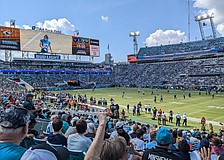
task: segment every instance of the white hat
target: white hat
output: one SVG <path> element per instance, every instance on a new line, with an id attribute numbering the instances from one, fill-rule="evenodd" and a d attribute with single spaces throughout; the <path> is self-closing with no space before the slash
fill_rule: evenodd
<path id="1" fill-rule="evenodd" d="M 20 160 L 42 160 L 46 159 L 51 160 L 57 160 L 57 157 L 51 152 L 47 150 L 43 149 L 38 149 L 32 150 L 32 148 L 31 148 L 27 150 L 23 155 Z"/>
<path id="2" fill-rule="evenodd" d="M 122 128 L 124 124 L 122 123 L 124 122 L 117 122 L 116 124 L 116 128 Z"/>

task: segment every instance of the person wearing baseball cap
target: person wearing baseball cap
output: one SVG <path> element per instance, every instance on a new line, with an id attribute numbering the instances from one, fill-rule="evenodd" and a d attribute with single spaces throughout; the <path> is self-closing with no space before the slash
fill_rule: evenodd
<path id="1" fill-rule="evenodd" d="M 34 95 L 30 93 L 29 93 L 26 95 L 26 99 L 23 105 L 23 107 L 30 111 L 30 112 L 34 114 L 36 112 L 37 112 L 36 108 L 35 108 L 32 100 L 33 100 Z"/>
<path id="2" fill-rule="evenodd" d="M 120 121 L 116 123 L 115 128 L 116 130 L 112 132 L 110 137 L 112 138 L 113 137 L 118 136 L 117 130 L 118 132 L 119 129 L 123 129 L 124 123 Z"/>
<path id="3" fill-rule="evenodd" d="M 163 159 L 167 159 L 178 160 L 181 158 L 179 156 L 174 154 L 169 150 L 169 146 L 171 142 L 172 138 L 172 135 L 170 130 L 166 128 L 160 128 L 157 133 L 156 137 L 157 145 L 155 148 L 145 150 L 143 156 L 143 160 Z"/>
<path id="4" fill-rule="evenodd" d="M 0 153 L 1 157 L 0 159 L 9 160 L 19 160 L 26 150 L 26 149 L 20 146 L 19 145 L 23 138 L 27 135 L 28 131 L 28 126 L 30 119 L 30 114 L 28 110 L 22 107 L 10 107 L 2 112 L 0 116 Z"/>

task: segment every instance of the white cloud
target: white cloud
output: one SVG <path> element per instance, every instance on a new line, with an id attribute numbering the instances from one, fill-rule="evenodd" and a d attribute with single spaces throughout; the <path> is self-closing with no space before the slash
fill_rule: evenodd
<path id="1" fill-rule="evenodd" d="M 22 25 L 22 28 L 25 29 L 33 29 L 28 25 Z"/>
<path id="2" fill-rule="evenodd" d="M 45 20 L 44 23 L 40 22 L 37 22 L 36 25 L 38 27 L 51 30 L 56 30 L 60 31 L 64 34 L 68 35 L 72 35 L 75 29 L 75 25 L 70 22 L 65 18 L 61 18 L 59 19 Z"/>
<path id="3" fill-rule="evenodd" d="M 166 30 L 164 31 L 160 29 L 158 29 L 158 30 L 151 34 L 150 35 L 146 40 L 145 44 L 148 46 L 162 45 L 171 44 L 177 43 L 184 42 L 188 39 L 187 38 L 185 35 L 185 32 L 181 32 L 180 30 Z"/>
<path id="4" fill-rule="evenodd" d="M 217 30 L 223 37 L 224 35 L 224 23 L 222 23 L 217 26 Z"/>
<path id="5" fill-rule="evenodd" d="M 46 20 L 43 22 L 38 22 L 36 23 L 36 27 L 38 27 L 50 30 L 54 30 L 61 31 L 61 33 L 68 35 L 73 35 L 73 33 L 75 29 L 75 25 L 70 22 L 65 18 L 62 18 L 58 19 Z M 31 29 L 32 27 L 28 25 L 25 24 L 25 25 L 20 26 L 16 25 L 16 28 Z M 9 22 L 5 22 L 4 26 L 10 27 L 10 23 Z"/>
<path id="6" fill-rule="evenodd" d="M 195 8 L 199 8 L 200 10 L 199 14 L 202 13 L 214 13 L 215 16 L 214 21 L 217 26 L 217 31 L 224 36 L 224 28 L 223 30 L 224 24 L 224 9 L 223 11 L 224 5 L 224 1 L 222 0 L 195 0 L 194 5 Z"/>
<path id="7" fill-rule="evenodd" d="M 105 16 L 101 16 L 101 19 L 106 22 L 110 21 L 109 20 L 109 17 Z"/>

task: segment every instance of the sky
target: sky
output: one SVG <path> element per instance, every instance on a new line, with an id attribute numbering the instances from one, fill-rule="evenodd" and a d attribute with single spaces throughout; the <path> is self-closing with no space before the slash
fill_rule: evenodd
<path id="1" fill-rule="evenodd" d="M 44 28 L 60 30 L 65 34 L 72 35 L 74 30 L 80 30 L 80 37 L 86 37 L 98 39 L 100 40 L 100 57 L 93 60 L 96 62 L 100 62 L 104 60 L 104 55 L 107 53 L 108 43 L 110 52 L 116 62 L 122 62 L 127 61 L 127 55 L 133 53 L 133 38 L 128 36 L 131 31 L 139 31 L 140 35 L 137 39 L 139 47 L 170 44 L 188 41 L 188 0 L 63 0 L 40 0 L 36 1 L 32 0 L 0 0 L 0 25 L 9 25 L 9 19 L 15 19 L 17 27 L 28 29 L 32 26 L 38 26 Z M 215 17 L 214 19 L 216 30 L 218 37 L 224 35 L 224 0 L 190 0 L 190 16 L 191 22 L 190 26 L 191 30 L 191 34 L 190 41 L 201 40 L 198 24 L 193 20 L 196 15 L 208 13 L 214 13 Z M 204 30 L 210 34 L 210 32 L 208 27 Z"/>

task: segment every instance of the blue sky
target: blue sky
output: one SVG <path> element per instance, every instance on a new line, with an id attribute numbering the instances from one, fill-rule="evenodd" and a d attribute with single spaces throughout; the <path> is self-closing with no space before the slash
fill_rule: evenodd
<path id="1" fill-rule="evenodd" d="M 148 37 L 159 29 L 164 30 L 180 30 L 181 32 L 185 32 L 185 36 L 187 36 L 188 29 L 187 28 L 187 0 L 63 0 L 40 0 L 36 1 L 30 0 L 0 0 L 0 24 L 2 25 L 11 19 L 15 19 L 17 25 L 21 26 L 26 24 L 27 25 L 32 26 L 39 22 L 44 23 L 45 20 L 50 20 L 55 19 L 66 18 L 70 23 L 75 25 L 75 29 L 80 30 L 80 36 L 95 38 L 100 40 L 101 56 L 95 60 L 98 62 L 104 60 L 104 55 L 107 51 L 108 44 L 110 44 L 110 51 L 116 62 L 122 61 L 126 61 L 127 54 L 133 53 L 133 40 L 129 36 L 129 31 L 140 31 L 140 35 L 137 39 L 139 47 L 144 46 L 147 37 Z M 198 14 L 202 10 L 206 10 L 211 8 L 199 4 L 197 8 L 193 6 L 195 2 L 191 1 L 191 40 L 195 40 L 195 37 L 200 40 L 200 35 L 198 25 L 194 20 L 194 16 Z M 102 16 L 109 18 L 106 20 L 102 20 Z M 195 0 L 200 2 L 203 0 Z"/>

